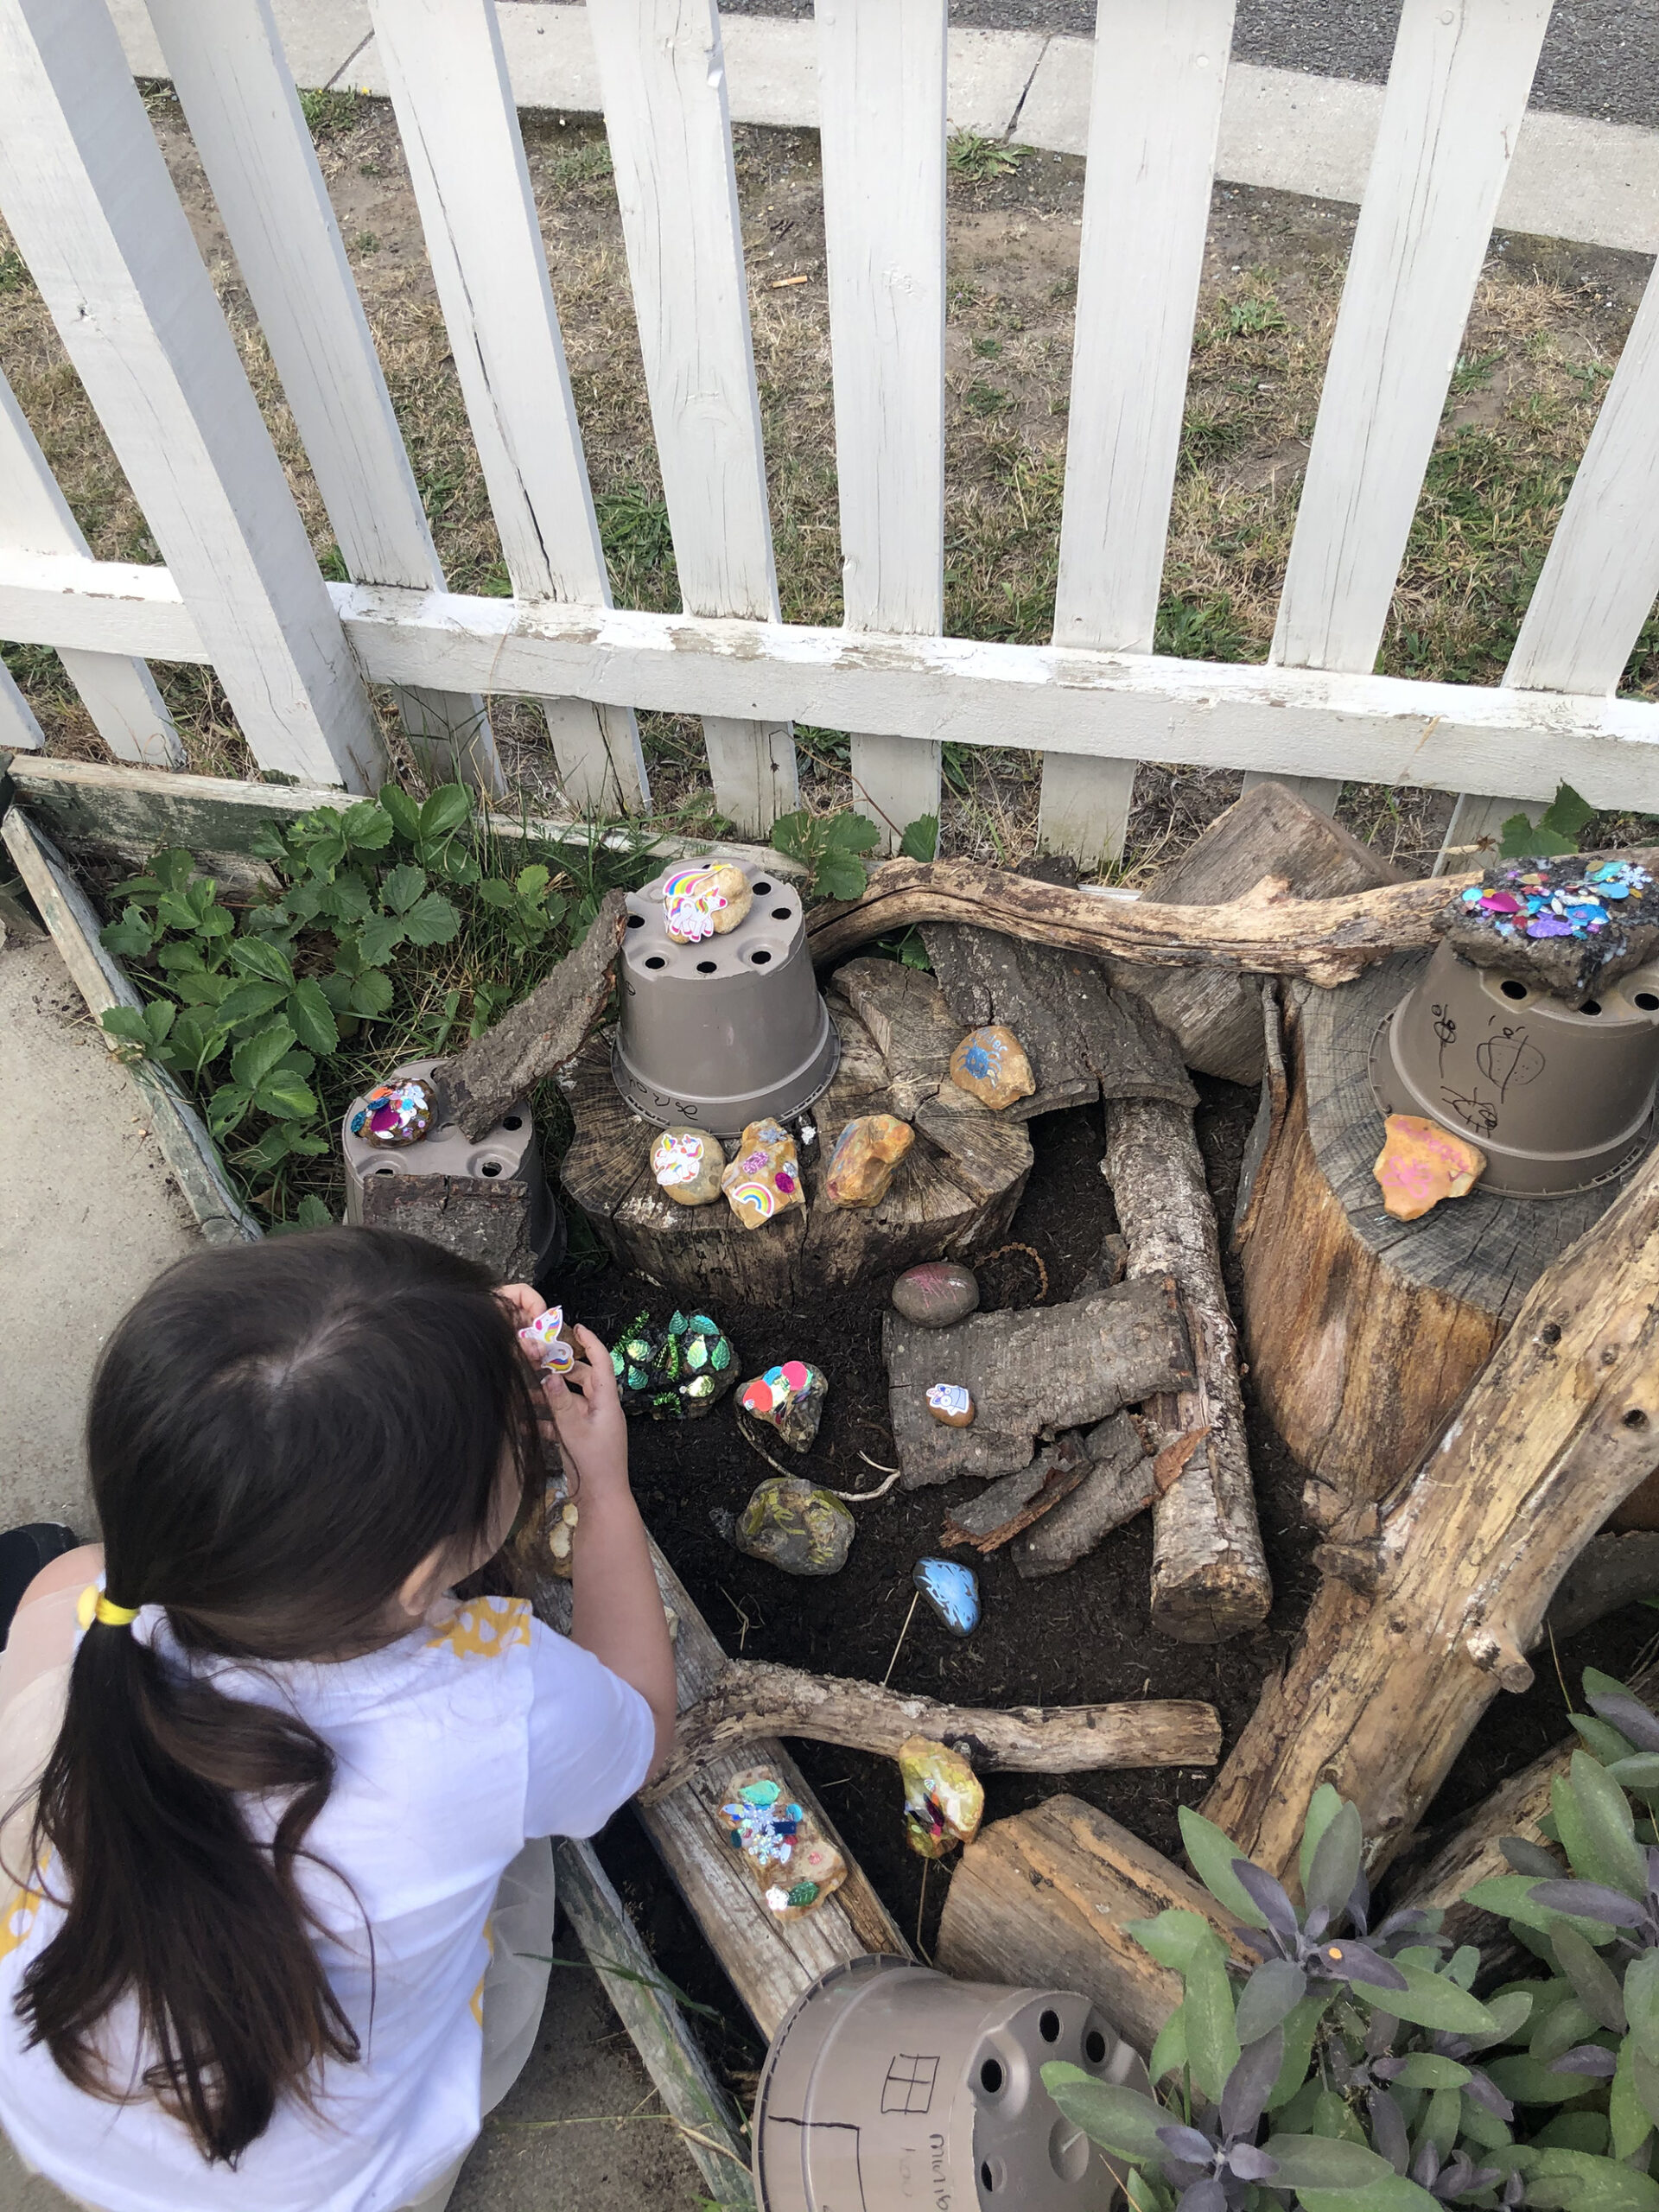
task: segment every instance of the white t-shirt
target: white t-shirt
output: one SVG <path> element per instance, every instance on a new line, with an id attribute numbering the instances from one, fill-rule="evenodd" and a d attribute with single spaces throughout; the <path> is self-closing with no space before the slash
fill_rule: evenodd
<path id="1" fill-rule="evenodd" d="M 467 2146 L 480 2130 L 480 1993 L 489 1953 L 485 1928 L 501 1873 L 529 1838 L 592 1835 L 646 1778 L 655 1732 L 646 1701 L 589 1654 L 544 1627 L 523 1600 L 493 1598 L 470 1603 L 446 1624 L 349 1662 L 251 1667 L 191 1656 L 227 1694 L 294 1709 L 331 1747 L 337 1763 L 333 1789 L 306 1847 L 351 1886 L 311 1869 L 301 1885 L 330 1933 L 317 1944 L 325 1973 L 363 2044 L 359 2063 L 327 2067 L 315 2112 L 288 2098 L 233 2169 L 205 2161 L 186 2133 L 147 2096 L 128 2105 L 103 2102 L 73 2088 L 42 2048 L 26 2050 L 14 2005 L 23 1971 L 58 1929 L 61 1912 L 40 1891 L 14 1892 L 0 1919 L 0 2122 L 22 2155 L 67 2193 L 117 2212 L 390 2212 L 417 2197 Z M 130 1998 L 103 2023 L 99 2039 L 118 2082 L 135 2075 L 136 2005 Z M 164 1615 L 147 1609 L 134 1628 L 177 1658 Z"/>

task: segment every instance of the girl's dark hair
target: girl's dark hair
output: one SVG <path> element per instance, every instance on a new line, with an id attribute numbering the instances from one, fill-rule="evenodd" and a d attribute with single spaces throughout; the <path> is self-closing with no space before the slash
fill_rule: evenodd
<path id="1" fill-rule="evenodd" d="M 481 1268 L 414 1237 L 381 1230 L 336 1229 L 199 1253 L 163 1274 L 125 1317 L 103 1352 L 92 1388 L 86 1440 L 111 1600 L 124 1606 L 161 1605 L 184 1649 L 253 1662 L 340 1659 L 396 1639 L 395 1595 L 435 1546 L 475 1550 L 493 1527 L 504 1459 L 518 1474 L 519 1503 L 540 1490 L 543 1465 L 532 1403 L 511 1319 Z M 67 1891 L 62 1927 L 26 1974 L 16 2011 L 78 2088 L 117 2101 L 140 2092 L 111 2078 L 94 2032 L 118 2001 L 136 1997 L 147 2090 L 184 2124 L 207 2160 L 232 2162 L 267 2127 L 279 2096 L 314 2100 L 322 2062 L 355 2060 L 359 2037 L 324 1978 L 296 1876 L 306 1836 L 329 1795 L 334 1760 L 322 1738 L 291 1713 L 224 1694 L 202 1669 L 184 1671 L 128 1629 L 95 1624 L 82 1640 L 71 1675 L 66 1719 L 41 1782 L 32 1847 L 54 1894 Z M 248 1795 L 273 1801 L 257 1833 L 244 1810 Z"/>

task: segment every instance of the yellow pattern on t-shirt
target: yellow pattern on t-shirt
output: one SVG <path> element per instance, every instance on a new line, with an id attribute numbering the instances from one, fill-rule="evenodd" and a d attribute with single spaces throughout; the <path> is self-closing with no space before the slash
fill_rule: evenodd
<path id="1" fill-rule="evenodd" d="M 516 1645 L 531 1646 L 532 1609 L 527 1600 L 488 1596 L 465 1605 L 452 1619 L 427 1639 L 427 1649 L 448 1648 L 457 1656 L 495 1656 Z"/>
<path id="2" fill-rule="evenodd" d="M 45 1899 L 44 1890 L 21 1885 L 14 1889 L 0 1916 L 0 1961 L 5 1960 L 26 1942 L 32 1932 L 38 1912 Z M 43 1880 L 46 1865 L 50 1864 L 51 1852 L 48 1850 L 45 1864 L 36 1869 L 36 1878 Z"/>

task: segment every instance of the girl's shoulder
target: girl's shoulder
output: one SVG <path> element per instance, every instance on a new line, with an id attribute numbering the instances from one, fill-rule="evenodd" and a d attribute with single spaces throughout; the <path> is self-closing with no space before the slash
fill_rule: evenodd
<path id="1" fill-rule="evenodd" d="M 499 1659 L 516 1650 L 532 1649 L 537 1630 L 533 1609 L 527 1599 L 499 1596 L 487 1596 L 457 1604 L 450 1613 L 429 1624 L 419 1640 L 424 1650 L 445 1652 L 461 1661 Z"/>

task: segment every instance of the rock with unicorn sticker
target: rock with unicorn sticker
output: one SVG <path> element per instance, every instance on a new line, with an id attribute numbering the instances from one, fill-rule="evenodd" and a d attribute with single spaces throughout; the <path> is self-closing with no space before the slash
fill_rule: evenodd
<path id="1" fill-rule="evenodd" d="M 782 1441 L 798 1452 L 807 1452 L 817 1438 L 828 1387 L 827 1379 L 817 1366 L 796 1359 L 772 1367 L 744 1386 L 738 1401 L 745 1412 L 774 1427 Z"/>
<path id="2" fill-rule="evenodd" d="M 810 1812 L 789 1796 L 779 1776 L 766 1768 L 741 1770 L 734 1777 L 730 1795 L 720 1809 L 730 1843 L 741 1853 L 769 1910 L 780 1920 L 794 1920 L 816 1909 L 844 1883 L 848 1868 L 841 1854 L 822 1837 Z"/>
<path id="3" fill-rule="evenodd" d="M 953 1382 L 938 1382 L 928 1387 L 925 1395 L 929 1413 L 937 1422 L 954 1427 L 967 1427 L 974 1422 L 976 1408 L 971 1392 L 963 1384 Z"/>
<path id="4" fill-rule="evenodd" d="M 795 1141 L 780 1122 L 766 1118 L 747 1124 L 739 1141 L 736 1154 L 721 1177 L 721 1188 L 741 1227 L 757 1229 L 791 1209 L 806 1204 Z"/>
<path id="5" fill-rule="evenodd" d="M 1014 1033 L 1005 1027 L 994 1026 L 975 1029 L 957 1046 L 950 1059 L 949 1071 L 951 1081 L 994 1110 L 1001 1110 L 1035 1092 L 1036 1085 L 1028 1057 Z"/>
<path id="6" fill-rule="evenodd" d="M 720 1198 L 726 1162 L 721 1141 L 705 1131 L 678 1125 L 663 1130 L 653 1139 L 649 1160 L 654 1180 L 665 1196 L 678 1205 L 695 1207 L 707 1205 Z"/>
<path id="7" fill-rule="evenodd" d="M 727 862 L 685 868 L 667 877 L 663 887 L 665 931 L 673 942 L 690 944 L 732 931 L 745 919 L 753 904 L 753 892 L 741 869 Z"/>
<path id="8" fill-rule="evenodd" d="M 562 1307 L 555 1306 L 547 1309 L 533 1321 L 518 1331 L 518 1339 L 527 1356 L 545 1374 L 565 1374 L 575 1363 L 576 1351 L 567 1333 Z"/>

